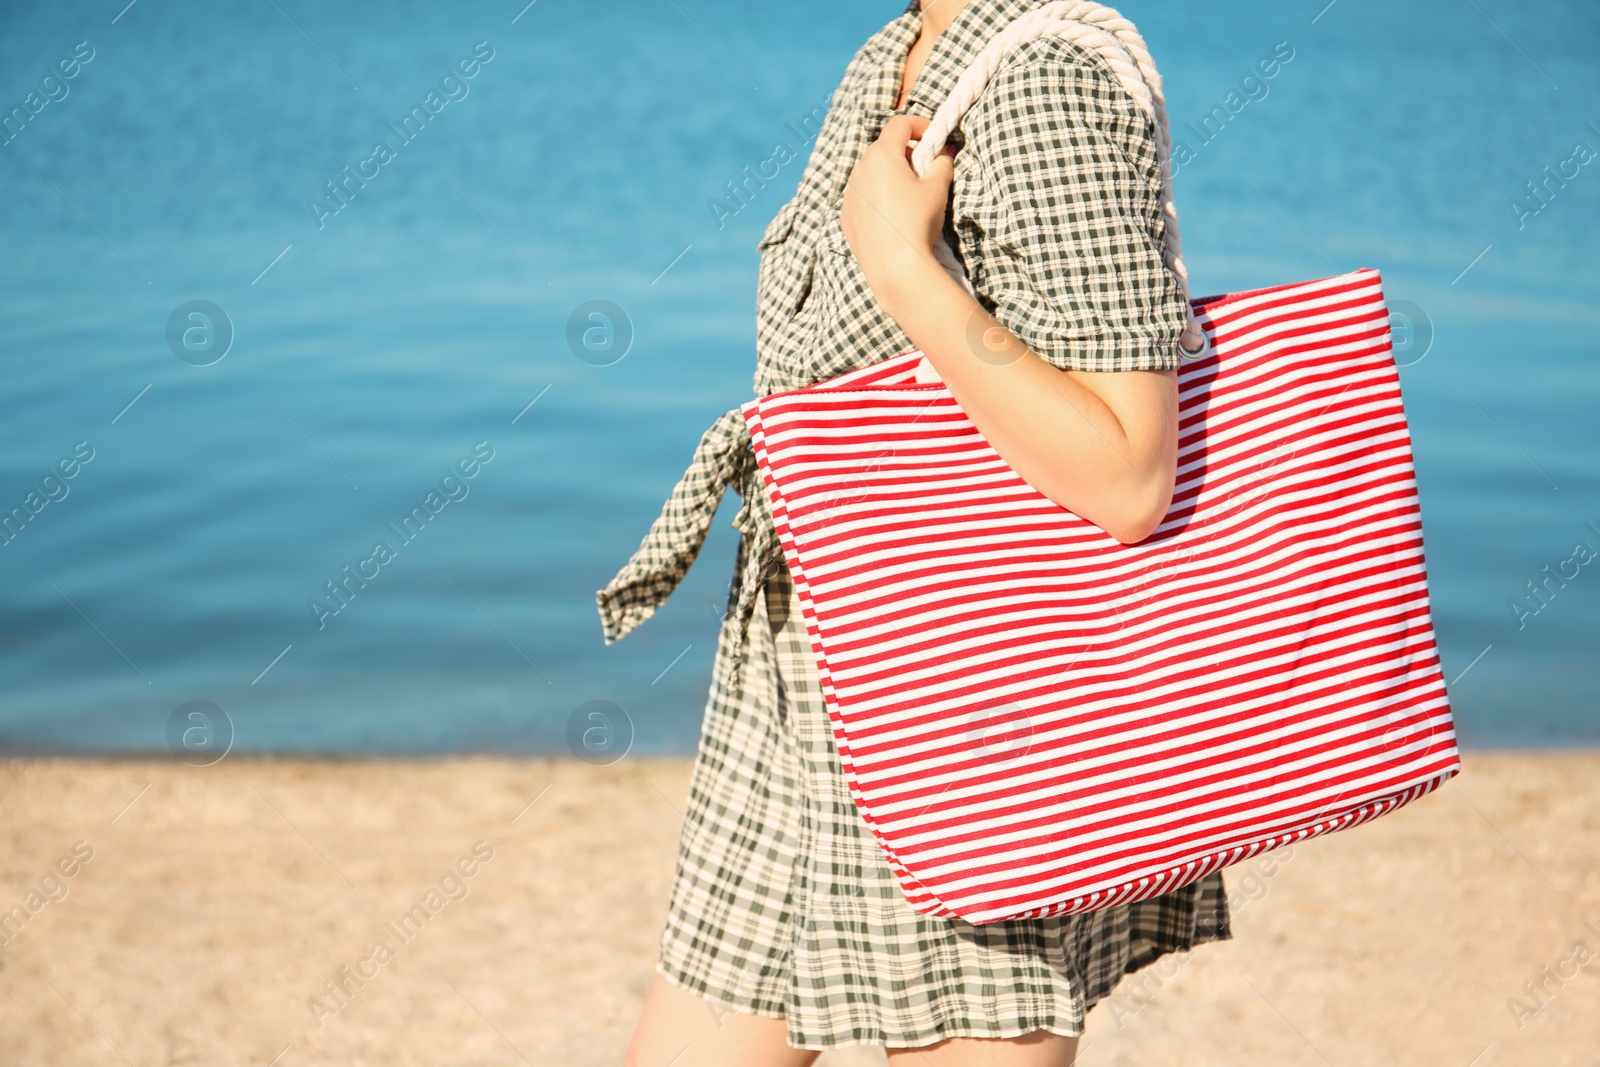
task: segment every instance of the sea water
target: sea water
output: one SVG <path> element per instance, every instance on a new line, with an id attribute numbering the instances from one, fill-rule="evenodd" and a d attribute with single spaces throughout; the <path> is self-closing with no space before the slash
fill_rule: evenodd
<path id="1" fill-rule="evenodd" d="M 757 237 L 794 187 L 831 91 L 857 45 L 900 10 L 894 3 L 693 0 L 611 3 L 173 4 L 5 4 L 0 29 L 0 271 L 0 506 L 33 505 L 0 553 L 0 743 L 14 750 L 163 750 L 196 707 L 221 709 L 234 750 L 564 752 L 594 722 L 639 753 L 694 750 L 735 546 L 730 496 L 692 573 L 664 610 L 623 643 L 604 646 L 593 597 L 637 545 L 709 423 L 751 395 Z M 1195 296 L 1311 279 L 1371 265 L 1385 274 L 1422 499 L 1434 618 L 1462 738 L 1476 746 L 1596 743 L 1600 570 L 1578 547 L 1600 550 L 1597 453 L 1600 191 L 1600 9 L 1577 0 L 1544 0 L 1508 9 L 1442 0 L 1123 4 L 1160 63 L 1182 160 L 1175 186 Z"/>

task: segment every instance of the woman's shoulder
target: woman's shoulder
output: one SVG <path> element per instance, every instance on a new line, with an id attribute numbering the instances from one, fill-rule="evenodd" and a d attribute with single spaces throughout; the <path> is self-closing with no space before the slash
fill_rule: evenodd
<path id="1" fill-rule="evenodd" d="M 1141 125 L 1149 119 L 1148 104 L 1138 100 L 1104 54 L 1092 46 L 1073 40 L 1055 36 L 1030 39 L 1006 55 L 962 124 L 967 133 L 1022 122 L 1033 124 L 1051 119 L 1098 120 L 1118 116 L 1134 119 Z M 1117 62 L 1133 73 L 1130 61 L 1124 54 Z M 1018 131 L 1005 127 L 994 132 L 1012 136 Z"/>

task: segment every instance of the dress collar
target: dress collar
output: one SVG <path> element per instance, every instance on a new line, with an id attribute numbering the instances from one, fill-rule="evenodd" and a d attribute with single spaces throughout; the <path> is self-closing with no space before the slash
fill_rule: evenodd
<path id="1" fill-rule="evenodd" d="M 1045 0 L 970 0 L 935 45 L 908 96 L 903 112 L 931 116 L 985 45 L 1013 21 Z M 921 25 L 920 3 L 913 0 L 909 8 L 873 37 L 870 43 L 876 62 L 875 76 L 870 82 L 862 104 L 870 110 L 891 113 L 899 89 L 907 53 L 917 38 Z"/>

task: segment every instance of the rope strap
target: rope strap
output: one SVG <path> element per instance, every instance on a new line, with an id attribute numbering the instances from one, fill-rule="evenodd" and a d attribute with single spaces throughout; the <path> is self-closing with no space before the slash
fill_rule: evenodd
<path id="1" fill-rule="evenodd" d="M 1164 263 L 1177 280 L 1188 320 L 1180 342 L 1180 355 L 1186 359 L 1200 359 L 1209 349 L 1209 340 L 1191 309 L 1188 271 L 1183 261 L 1178 218 L 1172 190 L 1171 158 L 1172 144 L 1161 78 L 1143 40 L 1132 23 L 1110 7 L 1088 0 L 1059 0 L 1043 5 L 1016 20 L 993 38 L 972 62 L 935 113 L 913 153 L 912 164 L 919 177 L 945 145 L 967 111 L 977 101 L 1007 56 L 1024 43 L 1043 37 L 1059 37 L 1099 56 L 1154 125 L 1162 187 L 1161 209 L 1165 219 L 1162 254 Z M 952 251 L 941 241 L 935 252 L 939 261 L 971 290 Z"/>

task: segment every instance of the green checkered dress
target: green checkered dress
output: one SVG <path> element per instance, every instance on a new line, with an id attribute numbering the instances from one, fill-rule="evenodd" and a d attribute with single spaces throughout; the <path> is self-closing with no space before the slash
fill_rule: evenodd
<path id="1" fill-rule="evenodd" d="M 815 1050 L 860 1043 L 914 1048 L 954 1036 L 1008 1037 L 1039 1029 L 1077 1035 L 1087 1011 L 1125 975 L 1167 953 L 1232 936 L 1220 873 L 1153 900 L 1080 915 L 976 925 L 912 912 L 849 793 L 839 763 L 809 643 L 759 482 L 744 423 L 735 408 L 714 423 L 639 549 L 597 598 L 607 641 L 617 640 L 654 613 L 694 562 L 724 491 L 732 485 L 746 502 L 733 521 L 741 536 L 700 740 L 657 970 L 727 1010 L 786 1018 L 790 1044 Z M 946 236 L 986 307 L 1034 351 L 1057 367 L 1096 371 L 1175 368 L 1186 312 L 1181 291 L 1162 261 L 1161 174 L 1151 123 L 1098 57 L 1056 38 L 1033 41 L 1011 55 L 961 124 Z M 912 341 L 878 308 L 839 229 L 839 208 L 850 169 L 890 116 L 921 17 L 914 6 L 865 42 L 836 90 L 795 196 L 774 218 L 761 240 L 756 395 L 796 388 L 912 349 Z M 1025 0 L 972 0 L 937 42 L 902 111 L 929 117 L 988 39 L 1036 4 Z"/>

